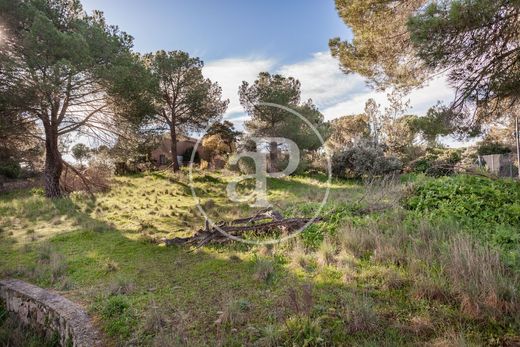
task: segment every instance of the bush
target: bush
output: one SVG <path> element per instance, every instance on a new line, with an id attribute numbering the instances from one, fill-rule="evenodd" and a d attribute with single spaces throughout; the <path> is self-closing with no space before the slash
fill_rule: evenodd
<path id="1" fill-rule="evenodd" d="M 454 174 L 456 165 L 461 161 L 461 155 L 460 150 L 436 148 L 430 148 L 425 155 L 424 155 L 409 163 L 408 170 L 417 173 L 424 173 L 430 176 L 435 177 L 448 176 Z"/>
<path id="2" fill-rule="evenodd" d="M 407 198 L 404 203 L 405 208 L 415 211 L 415 218 L 427 217 L 437 219 L 448 219 L 453 220 L 465 227 L 480 238 L 497 246 L 514 257 L 520 248 L 520 186 L 517 182 L 505 180 L 493 180 L 487 178 L 463 175 L 448 177 L 420 181 L 415 187 L 412 195 Z"/>
<path id="3" fill-rule="evenodd" d="M 255 173 L 256 168 L 255 165 L 253 158 L 245 157 L 241 157 L 243 158 L 240 158 L 237 165 L 238 167 L 239 172 L 243 174 L 251 174 Z"/>
<path id="4" fill-rule="evenodd" d="M 481 142 L 478 144 L 477 153 L 480 155 L 504 154 L 510 153 L 512 152 L 510 147 L 504 144 L 496 142 Z"/>
<path id="5" fill-rule="evenodd" d="M 375 176 L 389 174 L 401 170 L 402 164 L 396 157 L 389 156 L 385 156 L 382 148 L 369 143 L 361 143 L 356 146 L 333 155 L 332 160 L 332 174 L 337 177 L 342 177 L 359 178 L 369 176 Z"/>
<path id="6" fill-rule="evenodd" d="M 14 179 L 20 177 L 21 172 L 21 168 L 19 163 L 13 162 L 6 162 L 4 163 L 0 163 L 0 176 L 5 176 L 5 177 Z"/>

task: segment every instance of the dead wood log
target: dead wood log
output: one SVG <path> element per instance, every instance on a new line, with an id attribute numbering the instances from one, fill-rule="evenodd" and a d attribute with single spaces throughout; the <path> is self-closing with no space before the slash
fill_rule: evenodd
<path id="1" fill-rule="evenodd" d="M 301 228 L 308 223 L 316 223 L 324 221 L 322 217 L 314 218 L 284 218 L 280 212 L 269 209 L 258 211 L 253 217 L 237 219 L 227 222 L 221 222 L 211 227 L 207 220 L 204 229 L 200 229 L 191 237 L 167 239 L 162 239 L 167 246 L 172 245 L 192 245 L 200 247 L 209 243 L 225 243 L 233 240 L 230 236 L 239 237 L 248 232 L 259 234 L 269 234 L 277 230 L 281 231 L 286 234 Z M 256 223 L 260 221 L 264 222 Z"/>

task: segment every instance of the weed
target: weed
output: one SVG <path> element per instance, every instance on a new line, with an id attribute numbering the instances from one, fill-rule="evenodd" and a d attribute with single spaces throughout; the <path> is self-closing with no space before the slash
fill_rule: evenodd
<path id="1" fill-rule="evenodd" d="M 320 321 L 311 319 L 307 317 L 294 316 L 285 321 L 285 328 L 282 333 L 281 340 L 281 345 L 292 346 L 321 346 L 326 345 L 326 338 L 320 325 Z"/>
<path id="2" fill-rule="evenodd" d="M 108 273 L 112 272 L 116 272 L 119 271 L 119 264 L 116 262 L 110 259 L 106 259 L 103 265 L 104 270 Z"/>
<path id="3" fill-rule="evenodd" d="M 254 263 L 254 276 L 255 280 L 265 283 L 270 283 L 274 280 L 275 274 L 275 264 L 272 260 L 268 259 L 257 258 Z"/>

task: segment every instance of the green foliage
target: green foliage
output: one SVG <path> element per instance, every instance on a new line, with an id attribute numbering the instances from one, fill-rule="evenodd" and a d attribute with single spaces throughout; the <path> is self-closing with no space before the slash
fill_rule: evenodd
<path id="1" fill-rule="evenodd" d="M 513 254 L 520 250 L 520 184 L 514 181 L 504 180 L 494 180 L 478 177 L 462 175 L 425 180 L 416 183 L 413 194 L 405 200 L 404 205 L 407 209 L 414 211 L 415 215 L 425 217 L 436 220 L 445 219 L 451 220 L 463 226 L 470 232 L 481 239 L 498 247 L 512 256 L 519 258 Z"/>
<path id="2" fill-rule="evenodd" d="M 326 340 L 319 320 L 314 320 L 308 317 L 295 316 L 288 319 L 285 323 L 285 329 L 283 332 L 281 340 L 283 346 L 303 346 L 305 347 L 322 346 L 326 345 Z"/>
<path id="3" fill-rule="evenodd" d="M 11 161 L 9 162 L 0 162 L 0 176 L 4 176 L 8 178 L 13 178 L 11 179 L 18 178 L 20 175 L 22 170 L 21 169 L 20 164 L 16 162 Z"/>
<path id="4" fill-rule="evenodd" d="M 410 171 L 417 173 L 424 173 L 429 176 L 435 177 L 448 176 L 455 173 L 455 167 L 461 160 L 461 151 L 456 149 L 432 148 L 428 148 L 426 153 L 422 156 L 409 163 L 408 167 Z"/>
<path id="5" fill-rule="evenodd" d="M 282 137 L 287 138 L 295 142 L 301 150 L 316 150 L 323 144 L 306 122 L 296 115 L 283 109 L 272 105 L 264 105 L 260 103 L 269 103 L 284 107 L 288 107 L 309 121 L 325 140 L 328 136 L 328 126 L 324 121 L 324 117 L 310 99 L 305 102 L 301 103 L 301 84 L 296 78 L 279 75 L 272 75 L 266 72 L 262 72 L 252 85 L 244 81 L 239 89 L 240 101 L 246 112 L 251 116 L 251 120 L 245 121 L 245 126 L 251 137 Z M 277 145 L 269 149 L 273 153 L 277 150 Z"/>
<path id="6" fill-rule="evenodd" d="M 477 153 L 480 155 L 502 154 L 506 154 L 511 153 L 511 148 L 508 146 L 502 143 L 496 142 L 482 142 L 478 144 Z"/>
<path id="7" fill-rule="evenodd" d="M 396 87 L 405 89 L 423 84 L 426 80 L 441 72 L 449 71 L 448 78 L 459 92 L 454 103 L 444 110 L 458 130 L 467 131 L 478 129 L 478 125 L 502 117 L 507 109 L 515 106 L 520 78 L 519 60 L 520 55 L 518 35 L 520 10 L 517 1 L 501 0 L 408 1 L 366 0 L 336 0 L 336 7 L 340 16 L 353 32 L 353 40 L 344 41 L 336 37 L 329 42 L 332 55 L 337 58 L 346 73 L 358 73 L 369 79 L 370 83 L 378 88 Z M 467 111 L 477 107 L 476 117 Z"/>
<path id="8" fill-rule="evenodd" d="M 173 51 L 167 52 L 162 50 L 155 53 L 146 54 L 145 59 L 148 67 L 153 76 L 155 81 L 153 94 L 156 107 L 155 113 L 151 118 L 158 127 L 170 130 L 171 142 L 177 144 L 177 131 L 181 129 L 186 132 L 193 131 L 200 131 L 213 121 L 219 120 L 227 108 L 229 100 L 222 100 L 222 89 L 217 83 L 205 78 L 202 73 L 203 61 L 197 57 L 191 57 L 188 53 L 181 51 Z M 180 169 L 176 154 L 172 153 L 174 171 Z"/>
<path id="9" fill-rule="evenodd" d="M 357 115 L 349 115 L 338 118 L 331 121 L 331 133 L 326 145 L 331 151 L 340 150 L 353 145 L 362 138 L 368 138 L 370 135 L 370 130 L 369 117 L 365 114 L 361 114 Z"/>
<path id="10" fill-rule="evenodd" d="M 133 326 L 135 323 L 134 318 L 130 309 L 130 305 L 127 298 L 122 295 L 110 296 L 100 307 L 102 318 L 107 322 L 106 331 L 110 336 L 121 337 L 127 337 L 131 334 Z"/>
<path id="11" fill-rule="evenodd" d="M 390 156 L 385 156 L 383 149 L 379 146 L 368 142 L 362 142 L 354 147 L 346 149 L 339 153 L 335 153 L 331 159 L 332 169 L 332 173 L 337 177 L 345 177 L 356 178 L 378 176 L 392 173 L 400 171 L 402 164 L 397 158 Z"/>
<path id="12" fill-rule="evenodd" d="M 91 150 L 89 147 L 82 143 L 76 143 L 71 149 L 72 155 L 75 159 L 81 163 L 86 159 L 88 159 L 91 155 Z"/>
<path id="13" fill-rule="evenodd" d="M 127 123 L 138 123 L 150 108 L 142 106 L 148 104 L 146 95 L 150 94 L 143 88 L 148 85 L 139 77 L 147 74 L 137 57 L 131 52 L 132 38 L 114 26 L 108 25 L 100 11 L 94 11 L 90 16 L 84 12 L 80 2 L 76 0 L 23 1 L 0 0 L 5 41 L 0 52 L 0 80 L 1 92 L 8 96 L 7 104 L 15 107 L 9 111 L 16 113 L 23 122 L 42 128 L 46 143 L 45 187 L 47 196 L 57 198 L 63 193 L 59 183 L 63 167 L 59 144 L 62 137 L 75 132 L 89 132 L 96 128 L 97 134 L 114 131 L 114 127 L 121 128 Z"/>
<path id="14" fill-rule="evenodd" d="M 433 107 L 429 109 L 426 115 L 422 117 L 415 117 L 410 120 L 410 124 L 417 132 L 421 134 L 424 139 L 428 144 L 431 148 L 437 144 L 437 140 L 439 136 L 445 136 L 449 135 L 455 131 L 454 127 L 450 124 L 450 120 L 446 112 L 439 112 L 438 108 Z"/>

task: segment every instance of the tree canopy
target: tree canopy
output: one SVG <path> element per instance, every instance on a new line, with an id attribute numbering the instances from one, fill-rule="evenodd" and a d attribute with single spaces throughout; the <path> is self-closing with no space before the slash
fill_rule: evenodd
<path id="1" fill-rule="evenodd" d="M 82 132 L 100 136 L 109 132 L 124 121 L 138 121 L 142 114 L 150 110 L 146 107 L 143 77 L 147 71 L 140 65 L 136 56 L 131 52 L 132 38 L 114 26 L 108 25 L 101 12 L 96 11 L 89 15 L 84 12 L 78 0 L 27 0 L 0 0 L 0 10 L 4 21 L 6 42 L 0 48 L 0 88 L 7 97 L 6 103 L 26 122 L 37 123 L 43 130 L 46 154 L 45 165 L 45 192 L 48 197 L 60 197 L 63 190 L 59 183 L 64 163 L 58 146 L 63 136 Z"/>
<path id="2" fill-rule="evenodd" d="M 347 148 L 352 146 L 358 142 L 363 138 L 369 138 L 370 134 L 370 125 L 368 116 L 365 114 L 360 114 L 356 115 L 349 115 L 338 118 L 331 121 L 331 133 L 326 146 L 333 152 Z"/>
<path id="3" fill-rule="evenodd" d="M 293 77 L 287 77 L 277 74 L 273 75 L 262 71 L 252 85 L 244 81 L 239 89 L 240 102 L 246 111 L 252 118 L 244 123 L 249 135 L 255 137 L 280 137 L 287 138 L 293 141 L 303 150 L 316 150 L 323 144 L 304 120 L 282 108 L 264 104 L 268 103 L 290 108 L 309 121 L 318 131 L 325 140 L 328 136 L 328 129 L 323 116 L 310 99 L 305 102 L 301 103 L 301 83 Z M 275 154 L 280 144 L 270 143 L 271 162 L 275 161 Z"/>
<path id="4" fill-rule="evenodd" d="M 219 119 L 227 108 L 229 100 L 222 100 L 222 91 L 219 85 L 204 77 L 202 73 L 203 63 L 199 58 L 190 57 L 188 53 L 180 51 L 159 51 L 154 54 L 147 54 L 145 60 L 155 80 L 154 96 L 155 114 L 153 118 L 156 124 L 169 130 L 171 138 L 171 148 L 174 172 L 180 168 L 176 155 L 177 135 L 179 131 L 185 132 L 203 130 L 210 123 Z"/>
<path id="5" fill-rule="evenodd" d="M 338 58 L 343 69 L 347 73 L 356 72 L 368 78 L 373 85 L 380 88 L 392 87 L 407 88 L 420 85 L 436 74 L 447 73 L 450 84 L 456 88 L 457 95 L 448 113 L 463 131 L 468 131 L 482 123 L 502 116 L 504 109 L 511 109 L 518 101 L 520 77 L 520 6 L 517 1 L 503 0 L 456 0 L 446 1 L 412 0 L 405 1 L 391 0 L 336 0 L 336 7 L 343 20 L 352 28 L 354 35 L 352 42 L 342 41 L 338 38 L 332 39 L 330 45 L 332 54 Z"/>

